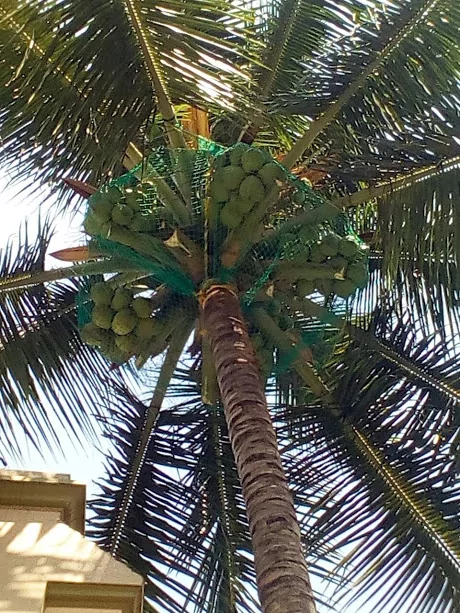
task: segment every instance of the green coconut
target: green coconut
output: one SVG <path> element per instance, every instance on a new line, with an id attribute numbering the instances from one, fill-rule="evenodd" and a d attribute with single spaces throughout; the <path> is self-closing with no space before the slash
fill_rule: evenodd
<path id="1" fill-rule="evenodd" d="M 154 318 L 147 319 L 140 319 L 137 324 L 135 330 L 135 334 L 140 340 L 145 341 L 149 340 L 155 335 L 158 330 L 158 321 Z"/>
<path id="2" fill-rule="evenodd" d="M 267 187 L 272 187 L 274 183 L 278 180 L 282 180 L 285 176 L 285 172 L 282 167 L 278 164 L 274 162 L 268 162 L 261 167 L 258 172 L 258 175 Z"/>
<path id="3" fill-rule="evenodd" d="M 133 333 L 122 336 L 117 336 L 115 340 L 116 346 L 122 351 L 127 354 L 133 354 L 135 353 L 139 343 L 139 340 Z"/>
<path id="4" fill-rule="evenodd" d="M 265 193 L 265 187 L 262 181 L 257 177 L 253 175 L 248 175 L 242 182 L 239 189 L 239 194 L 242 199 L 255 203 L 259 202 L 264 199 Z"/>
<path id="5" fill-rule="evenodd" d="M 230 191 L 238 189 L 241 183 L 246 176 L 244 170 L 239 166 L 231 165 L 219 171 L 219 176 L 217 180 L 222 180 L 224 187 Z"/>
<path id="6" fill-rule="evenodd" d="M 132 208 L 124 204 L 118 204 L 113 207 L 112 212 L 112 218 L 114 222 L 122 226 L 129 226 L 134 213 Z"/>
<path id="7" fill-rule="evenodd" d="M 146 214 L 139 212 L 134 214 L 130 224 L 130 228 L 135 232 L 146 233 L 152 232 L 155 227 L 155 220 L 152 214 Z"/>
<path id="8" fill-rule="evenodd" d="M 147 216 L 140 212 L 136 212 L 138 213 L 134 213 L 129 226 L 133 232 L 143 233 L 147 233 L 151 231 L 151 225 L 150 220 Z"/>
<path id="9" fill-rule="evenodd" d="M 362 288 L 367 284 L 368 280 L 368 271 L 367 262 L 358 262 L 350 264 L 346 271 L 346 278 L 354 282 L 358 287 Z"/>
<path id="10" fill-rule="evenodd" d="M 122 199 L 123 195 L 121 191 L 115 186 L 110 186 L 104 193 L 106 199 L 113 204 L 116 204 Z"/>
<path id="11" fill-rule="evenodd" d="M 112 299 L 113 299 L 114 291 L 110 284 L 104 281 L 100 281 L 91 286 L 90 293 L 91 298 L 96 305 L 110 306 Z"/>
<path id="12" fill-rule="evenodd" d="M 310 261 L 314 263 L 321 263 L 325 261 L 326 257 L 320 247 L 320 243 L 315 243 L 311 246 L 310 253 Z"/>
<path id="13" fill-rule="evenodd" d="M 328 257 L 337 256 L 340 241 L 340 237 L 333 233 L 329 233 L 322 238 L 320 242 L 320 248 L 323 254 Z"/>
<path id="14" fill-rule="evenodd" d="M 292 199 L 295 204 L 302 205 L 306 202 L 306 192 L 302 189 L 297 189 L 294 193 L 292 197 Z"/>
<path id="15" fill-rule="evenodd" d="M 125 197 L 126 205 L 130 207 L 135 213 L 141 211 L 141 204 L 143 200 L 143 194 L 135 190 L 126 190 Z"/>
<path id="16" fill-rule="evenodd" d="M 243 169 L 246 173 L 253 173 L 261 169 L 266 161 L 266 157 L 263 151 L 259 149 L 253 148 L 249 148 L 243 152 L 241 159 L 241 165 Z"/>
<path id="17" fill-rule="evenodd" d="M 118 347 L 114 341 L 106 350 L 102 352 L 105 357 L 110 361 L 117 364 L 122 364 L 127 362 L 131 358 L 131 354 L 125 352 Z"/>
<path id="18" fill-rule="evenodd" d="M 150 303 L 148 299 L 141 297 L 136 297 L 131 304 L 131 308 L 135 311 L 139 318 L 149 318 L 152 312 L 152 308 Z"/>
<path id="19" fill-rule="evenodd" d="M 301 241 L 306 243 L 313 242 L 317 242 L 319 239 L 319 233 L 317 228 L 313 226 L 307 225 L 309 226 L 301 226 L 299 230 L 298 235 Z"/>
<path id="20" fill-rule="evenodd" d="M 299 296 L 303 297 L 311 295 L 314 291 L 315 289 L 315 283 L 309 280 L 305 279 L 299 279 L 296 284 L 296 292 Z"/>
<path id="21" fill-rule="evenodd" d="M 96 193 L 91 194 L 89 198 L 88 199 L 88 203 L 92 209 L 94 205 L 100 201 L 102 201 L 106 200 L 106 195 L 100 191 L 94 192 Z"/>
<path id="22" fill-rule="evenodd" d="M 85 232 L 89 235 L 93 237 L 99 237 L 108 238 L 110 235 L 112 227 L 112 222 L 103 222 L 95 215 L 93 211 L 90 211 L 87 215 L 84 221 L 83 225 Z"/>
<path id="23" fill-rule="evenodd" d="M 133 296 L 132 291 L 126 288 L 117 288 L 114 294 L 111 304 L 112 309 L 119 311 L 129 306 L 133 300 Z"/>
<path id="24" fill-rule="evenodd" d="M 242 215 L 237 211 L 231 207 L 227 203 L 222 209 L 220 215 L 220 222 L 224 225 L 231 229 L 235 229 L 241 224 L 242 220 Z"/>
<path id="25" fill-rule="evenodd" d="M 213 167 L 217 169 L 223 168 L 230 165 L 230 155 L 228 151 L 224 151 L 224 152 L 217 154 L 213 162 Z"/>
<path id="26" fill-rule="evenodd" d="M 242 216 L 248 212 L 251 208 L 251 204 L 248 200 L 243 200 L 239 195 L 233 194 L 230 198 L 227 207 L 234 211 L 239 215 Z"/>
<path id="27" fill-rule="evenodd" d="M 86 233 L 91 236 L 96 236 L 100 235 L 102 224 L 101 220 L 96 216 L 94 212 L 90 210 L 87 215 L 83 223 L 83 227 Z"/>
<path id="28" fill-rule="evenodd" d="M 118 335 L 126 335 L 133 331 L 137 324 L 139 320 L 138 316 L 132 309 L 128 308 L 124 308 L 117 312 L 114 317 L 112 323 L 112 330 Z"/>
<path id="29" fill-rule="evenodd" d="M 84 325 L 80 331 L 80 337 L 86 344 L 99 347 L 107 344 L 110 338 L 110 334 L 107 330 L 103 330 L 94 323 L 91 322 Z"/>
<path id="30" fill-rule="evenodd" d="M 90 205 L 94 213 L 101 222 L 106 222 L 110 220 L 113 207 L 112 203 L 106 199 L 100 199 L 93 203 L 90 202 Z"/>
<path id="31" fill-rule="evenodd" d="M 349 297 L 356 291 L 357 287 L 355 283 L 349 279 L 342 280 L 333 280 L 333 286 L 332 291 L 339 297 L 345 299 Z"/>
<path id="32" fill-rule="evenodd" d="M 359 247 L 356 241 L 351 237 L 346 237 L 341 239 L 339 244 L 338 251 L 339 254 L 344 256 L 349 260 L 354 258 L 358 251 Z"/>
<path id="33" fill-rule="evenodd" d="M 111 328 L 112 322 L 114 315 L 114 311 L 110 307 L 103 305 L 95 305 L 92 311 L 92 320 L 95 325 L 105 330 L 109 330 Z"/>
<path id="34" fill-rule="evenodd" d="M 228 151 L 229 155 L 230 163 L 233 165 L 240 165 L 243 153 L 248 149 L 247 145 L 243 143 L 237 143 Z"/>
<path id="35" fill-rule="evenodd" d="M 228 201 L 230 195 L 228 189 L 224 185 L 222 180 L 222 176 L 218 173 L 216 173 L 211 184 L 210 191 L 210 195 L 212 200 L 216 203 L 223 203 Z"/>
<path id="36" fill-rule="evenodd" d="M 334 256 L 327 261 L 327 265 L 331 267 L 335 270 L 341 271 L 349 265 L 349 263 L 347 259 L 341 256 Z"/>

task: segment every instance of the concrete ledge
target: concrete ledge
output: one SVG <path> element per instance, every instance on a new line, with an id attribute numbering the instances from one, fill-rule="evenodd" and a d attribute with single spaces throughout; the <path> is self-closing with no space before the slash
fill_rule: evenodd
<path id="1" fill-rule="evenodd" d="M 73 609 L 77 608 L 100 609 L 106 610 L 112 609 L 126 613 L 141 613 L 143 601 L 143 587 L 138 585 L 118 585 L 96 584 L 87 583 L 81 584 L 58 582 L 48 582 L 46 589 L 44 604 L 44 612 L 46 613 L 46 608 L 63 608 L 70 607 Z"/>
<path id="2" fill-rule="evenodd" d="M 84 484 L 73 483 L 67 475 L 45 475 L 41 473 L 27 473 L 23 471 L 0 471 L 0 506 L 9 508 L 47 510 L 59 511 L 61 521 L 81 534 L 85 532 L 85 518 L 86 488 Z"/>

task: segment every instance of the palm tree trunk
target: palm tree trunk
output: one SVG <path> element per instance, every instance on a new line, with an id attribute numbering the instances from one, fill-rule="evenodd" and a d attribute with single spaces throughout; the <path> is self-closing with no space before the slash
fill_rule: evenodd
<path id="1" fill-rule="evenodd" d="M 204 292 L 201 298 L 204 332 L 209 340 L 216 367 L 216 371 L 231 442 L 243 491 L 252 539 L 259 596 L 264 613 L 316 613 L 312 591 L 301 543 L 300 531 L 287 481 L 283 470 L 275 433 L 268 410 L 263 385 L 237 295 L 230 286 L 214 285 Z"/>

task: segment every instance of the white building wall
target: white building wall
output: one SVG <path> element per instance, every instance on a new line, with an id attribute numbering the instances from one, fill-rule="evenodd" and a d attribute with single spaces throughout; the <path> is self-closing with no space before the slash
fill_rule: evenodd
<path id="1" fill-rule="evenodd" d="M 117 561 L 79 533 L 60 521 L 60 513 L 55 510 L 0 507 L 0 613 L 42 613 L 47 582 L 62 582 L 138 586 L 142 586 L 143 582 L 142 578 Z"/>

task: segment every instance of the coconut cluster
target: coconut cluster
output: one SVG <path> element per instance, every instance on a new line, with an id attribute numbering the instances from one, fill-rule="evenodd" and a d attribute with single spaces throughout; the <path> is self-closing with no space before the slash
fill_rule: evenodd
<path id="1" fill-rule="evenodd" d="M 82 327 L 81 334 L 83 341 L 100 349 L 101 353 L 113 362 L 122 363 L 128 361 L 131 357 L 144 351 L 145 347 L 152 343 L 162 328 L 162 322 L 153 315 L 150 300 L 140 296 L 136 297 L 131 289 L 124 287 L 114 288 L 110 282 L 98 282 L 91 287 L 90 295 L 93 303 L 91 322 Z"/>
<path id="2" fill-rule="evenodd" d="M 262 202 L 267 195 L 277 187 L 277 182 L 285 178 L 286 170 L 262 150 L 240 143 L 216 157 L 211 181 L 209 194 L 212 206 L 222 225 L 232 230 L 236 229 L 244 223 L 245 218 L 258 203 Z"/>
<path id="3" fill-rule="evenodd" d="M 263 150 L 240 143 L 216 155 L 209 165 L 208 156 L 192 156 L 189 151 L 176 150 L 177 173 L 172 166 L 165 166 L 160 180 L 140 183 L 135 187 L 108 186 L 91 196 L 84 228 L 90 236 L 111 238 L 114 242 L 126 245 L 136 252 L 148 255 L 164 274 L 160 278 L 171 293 L 172 300 L 154 310 L 150 301 L 125 287 L 115 288 L 111 282 L 96 283 L 90 292 L 93 302 L 92 321 L 82 328 L 82 337 L 86 342 L 97 347 L 112 361 L 122 363 L 134 356 L 138 357 L 137 363 L 164 350 L 173 333 L 167 322 L 172 321 L 168 312 L 179 296 L 167 276 L 177 272 L 186 274 L 198 292 L 204 280 L 203 252 L 217 261 L 210 262 L 218 271 L 221 266 L 233 271 L 231 280 L 242 297 L 253 292 L 254 301 L 260 303 L 281 330 L 288 331 L 294 345 L 296 312 L 305 308 L 306 316 L 317 317 L 307 309 L 310 301 L 301 299 L 318 292 L 327 298 L 333 295 L 346 299 L 368 282 L 367 252 L 355 235 L 341 236 L 333 231 L 337 209 L 325 205 L 298 179 L 292 178 L 286 169 Z M 250 334 L 262 375 L 266 379 L 272 371 L 275 349 L 271 341 L 263 337 L 258 329 L 252 328 Z M 161 282 L 152 269 L 147 285 L 156 289 Z M 285 219 L 300 220 L 289 224 L 289 230 L 283 231 Z M 224 258 L 236 254 L 235 261 L 227 265 Z M 160 175 L 155 159 L 150 162 Z M 158 149 L 159 162 L 166 163 Z M 203 222 L 205 216 L 210 232 Z"/>
<path id="4" fill-rule="evenodd" d="M 274 364 L 274 346 L 262 333 L 253 332 L 250 336 L 250 340 L 257 360 L 260 373 L 262 378 L 266 381 L 272 372 Z"/>
<path id="5" fill-rule="evenodd" d="M 168 210 L 156 201 L 154 206 L 149 202 L 145 195 L 155 193 L 151 184 L 140 184 L 134 188 L 127 188 L 122 190 L 113 185 L 106 188 L 92 195 L 89 199 L 89 209 L 84 222 L 84 229 L 87 234 L 94 237 L 100 236 L 105 237 L 110 236 L 112 227 L 117 226 L 125 228 L 137 233 L 151 233 L 156 231 L 161 224 L 171 220 Z"/>
<path id="6" fill-rule="evenodd" d="M 292 257 L 280 262 L 276 268 L 275 274 L 276 284 L 284 289 L 294 290 L 298 296 L 305 297 L 317 291 L 327 297 L 332 293 L 343 299 L 350 297 L 357 289 L 365 286 L 368 280 L 368 265 L 366 252 L 353 235 L 342 237 L 332 232 L 319 236 L 319 232 L 307 227 L 308 241 L 300 242 L 294 245 L 294 253 Z"/>
<path id="7" fill-rule="evenodd" d="M 272 340 L 268 338 L 253 326 L 250 326 L 249 333 L 251 343 L 257 359 L 261 375 L 264 380 L 268 379 L 273 370 L 274 364 L 275 347 Z M 274 300 L 266 300 L 265 307 L 268 313 L 281 330 L 294 332 L 295 325 L 295 321 L 281 305 L 280 303 Z M 258 302 L 258 295 L 255 299 L 259 306 L 263 306 L 264 302 Z"/>

